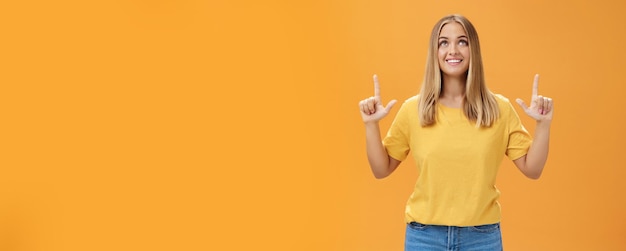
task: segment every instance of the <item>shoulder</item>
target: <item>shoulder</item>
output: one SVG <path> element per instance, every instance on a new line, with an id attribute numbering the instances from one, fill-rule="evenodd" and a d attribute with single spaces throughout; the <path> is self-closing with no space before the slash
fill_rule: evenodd
<path id="1" fill-rule="evenodd" d="M 500 94 L 495 94 L 495 93 L 493 94 L 496 99 L 496 100 L 501 111 L 509 111 L 513 108 L 511 103 L 509 99 L 506 97 Z"/>
<path id="2" fill-rule="evenodd" d="M 413 104 L 417 105 L 419 100 L 419 94 L 414 96 L 413 96 L 409 98 L 404 101 L 404 104 Z"/>
<path id="3" fill-rule="evenodd" d="M 495 94 L 493 94 L 496 99 L 499 105 L 500 104 L 510 104 L 510 102 L 508 98 L 501 94 L 493 93 Z"/>
<path id="4" fill-rule="evenodd" d="M 402 109 L 417 109 L 418 104 L 419 100 L 419 95 L 415 95 L 406 99 L 402 104 L 401 110 Z"/>
<path id="5" fill-rule="evenodd" d="M 405 100 L 402 104 L 397 114 L 397 116 L 411 116 L 411 114 L 416 114 L 418 109 L 419 95 L 415 95 Z"/>
<path id="6" fill-rule="evenodd" d="M 518 120 L 520 118 L 519 117 L 514 107 L 508 98 L 500 94 L 494 94 L 498 103 L 499 108 L 501 116 L 501 117 L 505 118 Z"/>

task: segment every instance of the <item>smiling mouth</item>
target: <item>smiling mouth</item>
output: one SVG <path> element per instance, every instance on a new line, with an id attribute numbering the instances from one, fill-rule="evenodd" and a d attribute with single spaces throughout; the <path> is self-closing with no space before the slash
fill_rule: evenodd
<path id="1" fill-rule="evenodd" d="M 463 60 L 459 59 L 448 59 L 450 60 L 446 60 L 446 62 L 453 63 L 459 63 Z"/>

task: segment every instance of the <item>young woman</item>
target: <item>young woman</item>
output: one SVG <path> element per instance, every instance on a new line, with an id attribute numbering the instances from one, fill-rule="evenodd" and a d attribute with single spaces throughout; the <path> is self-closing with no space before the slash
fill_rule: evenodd
<path id="1" fill-rule="evenodd" d="M 385 107 L 381 99 L 378 78 L 374 76 L 375 95 L 360 102 L 359 106 L 366 131 L 367 156 L 375 178 L 383 178 L 391 174 L 406 157 L 411 153 L 419 168 L 419 176 L 413 192 L 406 205 L 406 227 L 405 250 L 502 250 L 500 226 L 500 207 L 498 203 L 499 192 L 495 185 L 497 171 L 504 155 L 508 156 L 525 176 L 534 179 L 539 178 L 547 160 L 550 128 L 553 111 L 552 99 L 537 95 L 538 75 L 535 76 L 530 107 L 521 100 L 516 100 L 527 115 L 537 121 L 534 139 L 525 129 L 510 102 L 503 96 L 490 92 L 485 84 L 479 41 L 475 28 L 465 17 L 458 15 L 449 15 L 438 21 L 432 31 L 424 80 L 419 94 L 408 99 L 403 103 L 385 137 L 382 141 L 378 122 L 387 115 L 396 101 L 392 100 Z"/>

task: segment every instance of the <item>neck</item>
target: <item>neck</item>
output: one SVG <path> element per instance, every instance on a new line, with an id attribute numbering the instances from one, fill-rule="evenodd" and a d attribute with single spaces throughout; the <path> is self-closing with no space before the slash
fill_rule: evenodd
<path id="1" fill-rule="evenodd" d="M 456 99 L 461 98 L 461 99 L 465 96 L 466 78 L 460 78 L 446 77 L 444 76 L 442 84 L 443 89 L 442 87 L 441 97 L 444 98 L 452 98 Z"/>

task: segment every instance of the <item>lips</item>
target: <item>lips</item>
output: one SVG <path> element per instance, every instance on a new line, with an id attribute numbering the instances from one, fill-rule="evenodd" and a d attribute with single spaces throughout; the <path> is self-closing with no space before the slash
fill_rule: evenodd
<path id="1" fill-rule="evenodd" d="M 451 66 L 455 66 L 460 65 L 463 60 L 464 59 L 446 59 L 447 64 Z"/>

